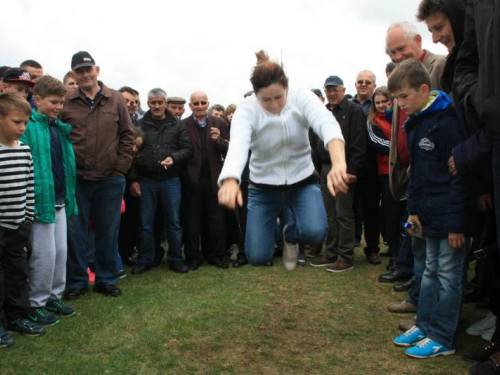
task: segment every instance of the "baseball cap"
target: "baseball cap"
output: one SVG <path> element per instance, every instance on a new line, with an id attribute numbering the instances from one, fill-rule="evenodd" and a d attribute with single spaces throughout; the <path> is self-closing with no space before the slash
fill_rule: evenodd
<path id="1" fill-rule="evenodd" d="M 337 86 L 344 85 L 343 81 L 340 77 L 336 76 L 330 76 L 325 80 L 324 87 L 331 86 Z"/>
<path id="2" fill-rule="evenodd" d="M 75 70 L 82 67 L 92 66 L 96 65 L 94 60 L 90 54 L 88 52 L 84 51 L 79 51 L 73 55 L 71 62 L 71 70 Z"/>
<path id="3" fill-rule="evenodd" d="M 29 72 L 24 69 L 20 68 L 11 68 L 7 70 L 6 70 L 3 75 L 3 82 L 6 83 L 10 83 L 23 82 L 28 83 L 32 88 L 35 84 Z"/>
<path id="4" fill-rule="evenodd" d="M 181 97 L 168 97 L 167 99 L 167 103 L 180 104 L 185 104 L 186 102 L 187 101 L 183 98 Z"/>

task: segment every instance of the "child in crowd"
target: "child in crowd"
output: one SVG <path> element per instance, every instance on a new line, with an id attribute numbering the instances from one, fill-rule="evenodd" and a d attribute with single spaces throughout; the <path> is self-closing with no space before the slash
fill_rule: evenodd
<path id="1" fill-rule="evenodd" d="M 386 234 L 385 238 L 388 242 L 389 248 L 388 252 L 393 255 L 399 254 L 399 249 L 401 241 L 400 235 L 402 226 L 402 222 L 406 206 L 406 202 L 401 200 L 395 200 L 391 192 L 389 184 L 389 156 L 391 137 L 391 123 L 389 118 L 387 118 L 388 112 L 392 107 L 393 99 L 392 95 L 384 85 L 375 90 L 369 112 L 367 124 L 367 130 L 369 137 L 371 146 L 375 149 L 378 168 L 379 179 L 382 187 L 382 199 L 384 211 L 386 230 Z"/>
<path id="2" fill-rule="evenodd" d="M 10 93 L 0 94 L 0 248 L 0 348 L 7 347 L 13 345 L 14 341 L 5 328 L 8 319 L 8 330 L 32 336 L 38 336 L 45 333 L 45 329 L 27 319 L 29 305 L 28 300 L 28 276 L 26 270 L 27 254 L 26 250 L 34 216 L 34 181 L 32 156 L 29 147 L 19 141 L 26 128 L 31 112 L 30 104 L 23 98 L 16 94 Z"/>
<path id="3" fill-rule="evenodd" d="M 20 95 L 27 100 L 30 90 L 34 86 L 34 82 L 31 77 L 30 73 L 23 69 L 19 68 L 11 68 L 3 73 L 1 86 L 4 93 L 15 93 Z"/>
<path id="4" fill-rule="evenodd" d="M 66 92 L 64 85 L 58 80 L 49 76 L 43 76 L 37 80 L 34 90 L 34 98 L 37 108 L 33 110 L 28 126 L 21 140 L 30 147 L 33 156 L 35 187 L 35 220 L 30 241 L 32 250 L 29 265 L 29 290 L 30 308 L 28 316 L 32 321 L 42 325 L 50 326 L 59 323 L 58 316 L 69 317 L 75 314 L 74 309 L 65 305 L 60 299 L 65 288 L 67 251 L 67 217 L 78 214 L 75 195 L 76 183 L 76 168 L 73 147 L 69 137 L 71 126 L 58 120 L 57 116 L 62 108 Z"/>
<path id="5" fill-rule="evenodd" d="M 430 91 L 430 77 L 424 66 L 418 61 L 411 59 L 399 64 L 389 78 L 388 87 L 398 101 L 399 108 L 409 116 L 405 126 L 410 153 L 411 171 L 408 189 L 407 208 L 410 214 L 408 221 L 413 223 L 427 239 L 426 244 L 427 259 L 424 273 L 422 278 L 416 325 L 393 341 L 396 346 L 409 347 L 406 351 L 407 355 L 414 358 L 426 358 L 455 354 L 454 344 L 461 308 L 461 303 L 466 273 L 466 262 L 469 246 L 469 238 L 472 234 L 475 208 L 473 180 L 451 175 L 447 164 L 455 145 L 462 140 L 458 119 L 452 105 L 451 99 L 444 93 L 439 91 Z"/>

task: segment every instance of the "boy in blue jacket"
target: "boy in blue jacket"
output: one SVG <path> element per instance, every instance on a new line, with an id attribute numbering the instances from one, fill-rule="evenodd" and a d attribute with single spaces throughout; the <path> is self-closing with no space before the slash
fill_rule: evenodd
<path id="1" fill-rule="evenodd" d="M 427 358 L 455 354 L 454 341 L 459 319 L 464 283 L 466 279 L 466 260 L 473 228 L 473 221 L 475 207 L 473 180 L 451 175 L 447 163 L 452 154 L 454 146 L 463 140 L 458 119 L 452 105 L 451 99 L 444 93 L 439 91 L 430 91 L 430 77 L 424 66 L 418 61 L 412 59 L 399 64 L 390 77 L 388 84 L 389 89 L 397 99 L 400 109 L 409 116 L 405 126 L 410 154 L 410 175 L 407 206 L 410 215 L 408 220 L 414 224 L 413 228 L 418 227 L 426 238 L 426 267 L 422 278 L 416 325 L 393 341 L 396 346 L 409 347 L 406 351 L 407 355 L 414 358 Z"/>

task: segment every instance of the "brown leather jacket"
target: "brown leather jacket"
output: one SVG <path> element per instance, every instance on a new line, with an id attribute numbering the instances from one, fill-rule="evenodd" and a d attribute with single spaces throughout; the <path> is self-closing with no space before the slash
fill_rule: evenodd
<path id="1" fill-rule="evenodd" d="M 208 162 L 210 170 L 211 184 L 215 195 L 218 190 L 217 181 L 223 166 L 223 159 L 226 155 L 229 143 L 229 138 L 228 127 L 224 121 L 214 116 L 209 116 L 207 126 L 207 135 L 206 139 Z M 202 154 L 200 137 L 192 115 L 183 120 L 183 121 L 189 133 L 193 147 L 193 157 L 186 166 L 187 175 L 185 179 L 188 186 L 193 187 L 198 184 L 202 163 Z M 211 139 L 209 132 L 210 127 L 217 127 L 220 131 L 221 141 L 219 145 Z"/>
<path id="2" fill-rule="evenodd" d="M 102 95 L 98 97 L 92 109 L 87 102 L 85 95 L 80 89 L 75 90 L 68 94 L 64 103 L 64 107 L 59 116 L 62 121 L 72 125 L 70 136 L 73 143 L 76 158 L 77 176 L 86 180 L 103 180 L 113 175 L 125 176 L 131 164 L 132 158 L 131 153 L 134 141 L 130 118 L 125 101 L 120 93 L 107 87 L 99 81 Z"/>
<path id="3" fill-rule="evenodd" d="M 394 100 L 393 107 L 393 111 L 389 160 L 389 177 L 390 188 L 394 199 L 398 200 L 406 196 L 408 181 L 408 166 L 404 166 L 399 163 L 397 152 L 397 138 L 399 123 L 399 109 L 397 104 L 397 100 Z M 431 90 L 441 90 L 441 79 L 446 61 L 446 57 L 442 55 L 436 55 L 427 50 L 426 49 L 426 54 L 422 62 L 429 72 L 431 80 Z"/>

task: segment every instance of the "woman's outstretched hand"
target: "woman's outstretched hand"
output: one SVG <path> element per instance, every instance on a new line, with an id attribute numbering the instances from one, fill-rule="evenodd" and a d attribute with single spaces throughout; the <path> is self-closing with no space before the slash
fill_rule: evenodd
<path id="1" fill-rule="evenodd" d="M 222 185 L 218 192 L 218 200 L 219 204 L 228 208 L 233 211 L 237 205 L 241 207 L 243 204 L 243 199 L 241 191 L 237 180 L 233 178 L 229 178 L 224 180 Z"/>
<path id="2" fill-rule="evenodd" d="M 348 189 L 349 189 L 348 185 L 350 182 L 349 178 L 346 172 L 346 167 L 345 163 L 336 163 L 331 169 L 327 176 L 327 186 L 331 194 L 335 197 L 337 193 L 347 193 Z"/>

